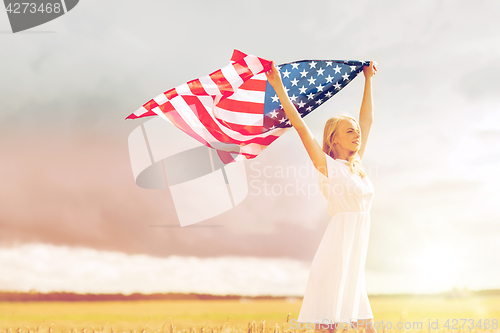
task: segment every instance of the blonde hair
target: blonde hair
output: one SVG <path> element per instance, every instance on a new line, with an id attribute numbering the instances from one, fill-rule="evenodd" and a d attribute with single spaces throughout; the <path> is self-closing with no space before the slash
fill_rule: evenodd
<path id="1" fill-rule="evenodd" d="M 323 146 L 322 148 L 324 152 L 333 158 L 336 159 L 333 152 L 333 140 L 337 132 L 338 126 L 342 120 L 346 120 L 350 119 L 355 121 L 357 123 L 356 119 L 349 115 L 341 115 L 330 118 L 327 121 L 324 128 L 323 139 Z M 357 153 L 354 158 L 349 161 L 349 167 L 352 174 L 359 174 L 361 178 L 364 178 L 366 175 L 362 168 L 361 162 Z"/>

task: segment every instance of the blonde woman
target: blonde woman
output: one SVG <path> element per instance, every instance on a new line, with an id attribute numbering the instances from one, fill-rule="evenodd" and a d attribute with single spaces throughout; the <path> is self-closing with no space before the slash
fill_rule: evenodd
<path id="1" fill-rule="evenodd" d="M 361 167 L 361 160 L 364 154 L 370 129 L 373 121 L 372 78 L 376 72 L 376 68 L 372 62 L 363 68 L 365 80 L 364 92 L 359 117 L 359 123 L 351 116 L 338 116 L 328 119 L 324 128 L 322 148 L 318 143 L 290 100 L 282 83 L 280 75 L 274 66 L 266 73 L 268 80 L 275 90 L 292 125 L 297 131 L 314 166 L 318 171 L 318 178 L 322 192 L 328 200 L 328 212 L 332 216 L 313 260 L 301 309 L 297 323 L 307 323 L 316 330 L 333 332 L 346 327 L 363 328 L 369 333 L 376 333 L 373 315 L 366 292 L 364 274 L 370 225 L 370 210 L 374 191 L 372 183 Z"/>

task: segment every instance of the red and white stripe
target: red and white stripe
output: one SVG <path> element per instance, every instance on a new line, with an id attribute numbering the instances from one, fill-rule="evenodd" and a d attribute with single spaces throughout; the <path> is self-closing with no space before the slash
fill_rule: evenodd
<path id="1" fill-rule="evenodd" d="M 218 151 L 219 155 L 225 164 L 233 160 L 250 159 L 255 157 L 264 149 L 288 129 L 279 128 L 262 134 L 265 91 L 267 80 L 263 71 L 269 68 L 271 62 L 251 55 L 247 55 L 235 50 L 230 64 L 204 77 L 187 82 L 152 99 L 135 112 L 125 119 L 134 119 L 148 116 L 159 115 L 202 143 L 212 148 L 221 147 L 220 143 L 230 144 Z M 230 143 L 239 146 L 232 149 Z"/>

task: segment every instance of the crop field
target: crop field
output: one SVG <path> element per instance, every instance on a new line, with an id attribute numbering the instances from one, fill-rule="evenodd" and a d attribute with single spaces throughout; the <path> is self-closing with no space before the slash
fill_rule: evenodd
<path id="1" fill-rule="evenodd" d="M 284 333 L 288 331 L 312 331 L 312 327 L 306 327 L 296 322 L 301 306 L 301 299 L 275 300 L 260 300 L 244 299 L 242 300 L 198 300 L 91 302 L 0 302 L 0 333 L 168 333 L 182 332 L 197 333 L 229 333 L 233 332 L 270 333 Z M 452 332 L 457 333 L 500 333 L 499 323 L 500 315 L 500 296 L 489 296 L 449 299 L 441 297 L 424 296 L 371 296 L 370 301 L 375 320 L 375 327 L 379 332 L 434 333 Z"/>

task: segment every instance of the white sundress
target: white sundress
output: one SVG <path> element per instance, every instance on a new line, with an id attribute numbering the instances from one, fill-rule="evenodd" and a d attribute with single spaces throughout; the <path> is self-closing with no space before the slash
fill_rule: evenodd
<path id="1" fill-rule="evenodd" d="M 297 322 L 304 323 L 308 322 L 324 324 L 347 323 L 362 319 L 369 319 L 373 317 L 365 286 L 365 268 L 370 226 L 370 212 L 374 191 L 373 186 L 367 175 L 363 179 L 358 175 L 352 175 L 347 160 L 335 159 L 325 153 L 327 162 L 328 178 L 317 170 L 319 184 L 322 192 L 328 201 L 328 214 L 332 216 L 312 262 L 309 276 L 299 316 Z"/>

